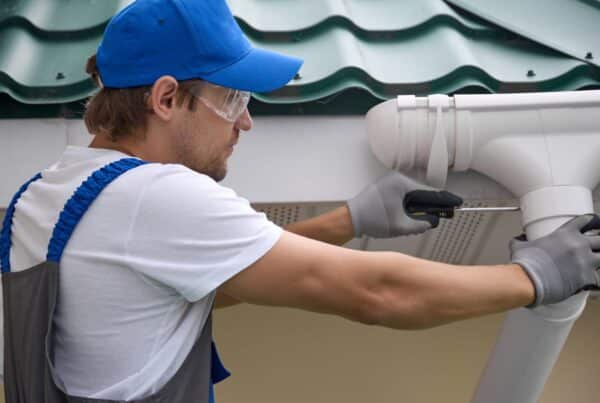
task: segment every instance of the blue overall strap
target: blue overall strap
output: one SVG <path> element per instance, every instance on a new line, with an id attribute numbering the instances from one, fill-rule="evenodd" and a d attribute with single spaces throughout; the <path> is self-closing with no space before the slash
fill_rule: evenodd
<path id="1" fill-rule="evenodd" d="M 2 273 L 10 272 L 10 254 L 11 242 L 12 222 L 16 204 L 21 196 L 26 190 L 31 183 L 41 178 L 41 173 L 38 173 L 25 183 L 24 183 L 13 197 L 6 212 L 3 222 L 3 226 L 0 235 L 0 265 Z"/>
<path id="2" fill-rule="evenodd" d="M 59 262 L 65 247 L 75 228 L 89 207 L 106 186 L 121 175 L 131 169 L 147 163 L 146 161 L 141 160 L 134 158 L 125 158 L 111 163 L 99 169 L 91 174 L 77 189 L 65 205 L 54 228 L 48 247 L 47 257 L 47 261 Z"/>

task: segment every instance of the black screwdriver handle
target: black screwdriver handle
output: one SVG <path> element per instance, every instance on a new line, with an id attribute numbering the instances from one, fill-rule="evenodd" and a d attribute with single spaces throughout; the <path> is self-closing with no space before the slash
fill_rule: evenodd
<path id="1" fill-rule="evenodd" d="M 432 190 L 418 189 L 406 193 L 403 202 L 405 212 L 414 219 L 418 219 L 430 221 L 435 228 L 439 222 L 439 218 L 453 218 L 455 213 L 455 209 L 463 204 L 463 198 L 444 190 Z"/>
<path id="2" fill-rule="evenodd" d="M 449 219 L 454 217 L 455 210 L 451 207 L 440 207 L 424 205 L 412 204 L 406 204 L 405 209 L 408 214 L 414 216 L 430 215 L 434 215 L 441 218 L 447 218 Z"/>

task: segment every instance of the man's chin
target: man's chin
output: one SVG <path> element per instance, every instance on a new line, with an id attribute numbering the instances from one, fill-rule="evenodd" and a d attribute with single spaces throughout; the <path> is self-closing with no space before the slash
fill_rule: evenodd
<path id="1" fill-rule="evenodd" d="M 222 166 L 217 168 L 213 167 L 193 168 L 189 166 L 188 167 L 197 172 L 204 175 L 208 176 L 217 182 L 221 181 L 226 177 L 227 173 L 227 165 L 223 164 Z"/>
<path id="2" fill-rule="evenodd" d="M 211 178 L 217 182 L 220 182 L 225 179 L 225 178 L 227 174 L 227 167 L 223 167 L 222 169 L 217 172 L 216 172 L 211 175 L 209 175 Z"/>

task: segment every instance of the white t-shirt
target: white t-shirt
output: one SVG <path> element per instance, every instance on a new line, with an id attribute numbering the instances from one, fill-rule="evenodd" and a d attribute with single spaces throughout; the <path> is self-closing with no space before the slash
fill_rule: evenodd
<path id="1" fill-rule="evenodd" d="M 279 240 L 282 230 L 263 215 L 253 210 L 247 201 L 208 177 L 180 165 L 155 163 L 133 168 L 108 185 L 81 219 L 63 253 L 60 269 L 59 297 L 55 319 L 56 331 L 54 340 L 56 369 L 69 394 L 97 398 L 124 400 L 141 398 L 159 390 L 177 371 L 198 337 L 208 315 L 217 287 L 264 255 Z M 116 151 L 69 146 L 58 162 L 42 172 L 42 178 L 30 185 L 17 204 L 14 217 L 10 258 L 12 272 L 29 268 L 45 260 L 48 243 L 59 213 L 76 188 L 94 171 L 108 163 L 128 156 Z"/>

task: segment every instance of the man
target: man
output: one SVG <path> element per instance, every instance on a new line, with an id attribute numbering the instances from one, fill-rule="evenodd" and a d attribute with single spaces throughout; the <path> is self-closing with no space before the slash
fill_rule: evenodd
<path id="1" fill-rule="evenodd" d="M 587 228 L 597 228 L 594 216 L 580 216 L 546 237 L 531 242 L 521 239 L 511 243 L 513 264 L 484 267 L 464 267 L 427 261 L 397 253 L 357 251 L 335 247 L 358 235 L 385 237 L 420 233 L 438 224 L 434 215 L 420 220 L 407 214 L 402 205 L 408 196 L 427 204 L 453 207 L 462 203 L 459 197 L 422 186 L 395 172 L 383 177 L 339 209 L 282 230 L 251 208 L 247 201 L 217 183 L 226 176 L 227 163 L 241 132 L 251 130 L 252 120 L 247 109 L 250 91 L 266 92 L 285 85 L 298 70 L 302 61 L 250 47 L 223 0 L 138 0 L 112 18 L 95 58 L 89 59 L 88 70 L 103 88 L 88 104 L 85 121 L 94 138 L 89 148 L 68 147 L 60 160 L 22 187 L 7 212 L 0 251 L 5 302 L 7 402 L 42 402 L 87 401 L 89 397 L 101 401 L 180 402 L 212 400 L 212 383 L 227 376 L 211 344 L 211 307 L 241 302 L 331 313 L 364 323 L 403 329 L 418 329 L 519 307 L 557 302 L 598 283 L 600 237 L 581 234 Z"/>

